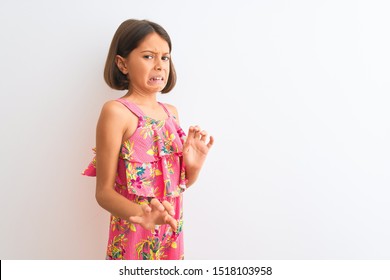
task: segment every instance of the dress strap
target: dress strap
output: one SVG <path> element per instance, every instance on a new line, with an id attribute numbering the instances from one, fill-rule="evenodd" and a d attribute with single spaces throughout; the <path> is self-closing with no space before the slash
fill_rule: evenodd
<path id="1" fill-rule="evenodd" d="M 121 98 L 119 98 L 115 100 L 121 103 L 125 106 L 134 114 L 139 118 L 140 118 L 145 115 L 144 114 L 140 108 L 136 105 L 133 103 Z"/>
<path id="2" fill-rule="evenodd" d="M 164 104 L 160 102 L 158 102 L 162 107 L 167 114 L 169 118 L 170 116 L 171 118 L 171 114 Z"/>

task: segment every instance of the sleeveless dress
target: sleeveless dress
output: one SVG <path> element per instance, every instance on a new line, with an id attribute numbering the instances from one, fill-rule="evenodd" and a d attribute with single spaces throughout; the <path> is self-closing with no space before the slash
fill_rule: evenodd
<path id="1" fill-rule="evenodd" d="M 129 200 L 141 205 L 149 203 L 150 198 L 156 198 L 161 201 L 166 200 L 174 207 L 175 213 L 174 217 L 178 223 L 178 230 L 174 233 L 169 225 L 157 225 L 154 230 L 146 230 L 137 224 L 132 224 L 127 220 L 111 215 L 106 259 L 139 260 L 162 260 L 166 259 L 173 260 L 184 259 L 183 236 L 183 215 L 182 206 L 183 200 L 182 193 L 186 188 L 185 167 L 183 161 L 182 152 L 185 134 L 178 124 L 175 118 L 160 101 L 159 103 L 165 111 L 168 117 L 164 120 L 156 120 L 144 115 L 140 108 L 126 100 L 120 98 L 116 100 L 125 106 L 138 117 L 138 126 L 132 136 L 123 142 L 120 148 L 114 190 Z M 82 174 L 88 176 L 96 176 L 96 156 Z"/>

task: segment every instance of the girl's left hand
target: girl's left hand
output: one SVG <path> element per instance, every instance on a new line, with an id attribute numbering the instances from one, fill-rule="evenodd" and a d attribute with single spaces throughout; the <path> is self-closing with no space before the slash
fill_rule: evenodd
<path id="1" fill-rule="evenodd" d="M 191 126 L 186 140 L 183 147 L 183 156 L 184 162 L 187 168 L 200 169 L 204 162 L 208 153 L 214 142 L 214 139 L 211 135 L 208 143 L 206 143 L 207 135 L 207 131 L 201 130 L 199 126 Z"/>

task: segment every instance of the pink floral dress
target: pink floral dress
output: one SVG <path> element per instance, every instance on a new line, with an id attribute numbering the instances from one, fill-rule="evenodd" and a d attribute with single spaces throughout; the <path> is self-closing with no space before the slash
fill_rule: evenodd
<path id="1" fill-rule="evenodd" d="M 123 99 L 116 99 L 138 117 L 138 126 L 134 134 L 121 145 L 115 182 L 115 189 L 119 194 L 136 203 L 141 204 L 148 203 L 148 198 L 156 198 L 161 201 L 166 200 L 172 204 L 175 210 L 175 218 L 178 222 L 178 228 L 176 232 L 172 232 L 171 228 L 167 225 L 156 226 L 153 231 L 147 230 L 136 224 L 112 215 L 110 225 L 106 259 L 162 260 L 166 259 L 175 260 L 184 258 L 183 249 L 183 228 L 182 193 L 186 188 L 185 169 L 182 156 L 182 152 L 185 134 L 178 124 L 175 118 L 161 102 L 160 104 L 168 115 L 167 120 L 156 120 L 144 115 L 142 111 L 135 104 Z M 89 176 L 96 176 L 96 156 L 82 174 Z"/>

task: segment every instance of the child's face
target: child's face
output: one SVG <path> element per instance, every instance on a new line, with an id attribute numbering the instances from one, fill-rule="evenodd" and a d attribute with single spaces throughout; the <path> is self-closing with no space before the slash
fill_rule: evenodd
<path id="1" fill-rule="evenodd" d="M 170 65 L 170 56 L 168 43 L 157 34 L 155 33 L 151 33 L 145 37 L 145 38 L 139 45 L 139 46 L 130 53 L 127 58 L 118 57 L 120 61 L 118 65 L 122 72 L 127 75 L 130 81 L 131 87 L 130 86 L 132 92 L 136 91 L 142 93 L 153 93 L 160 92 L 165 86 L 169 77 Z M 120 68 L 121 63 L 123 69 Z"/>

